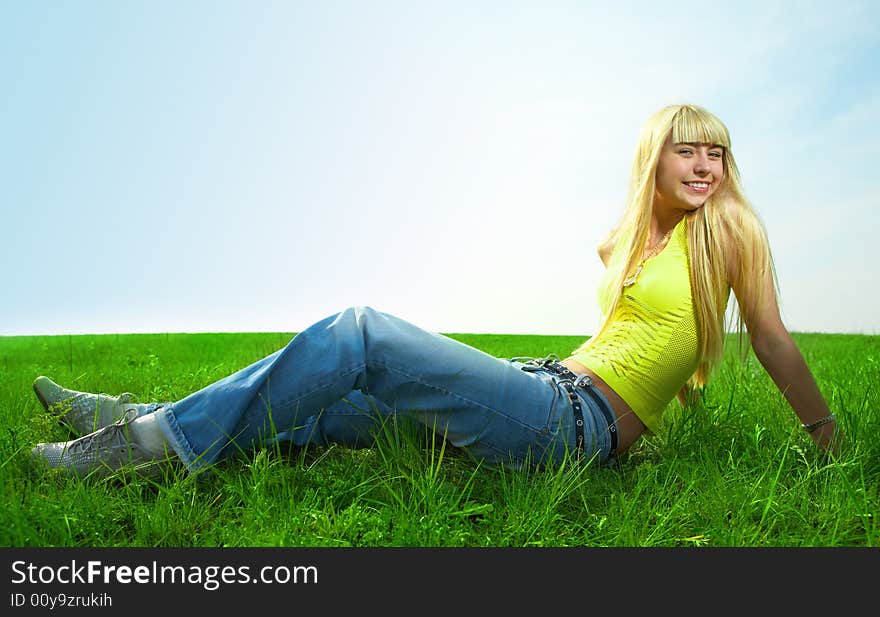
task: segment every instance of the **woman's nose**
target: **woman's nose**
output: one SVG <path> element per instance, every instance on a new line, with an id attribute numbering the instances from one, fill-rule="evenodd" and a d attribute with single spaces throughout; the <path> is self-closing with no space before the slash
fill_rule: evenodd
<path id="1" fill-rule="evenodd" d="M 709 164 L 708 153 L 704 152 L 697 152 L 694 163 L 694 168 L 695 172 L 700 173 L 707 173 L 710 169 Z"/>

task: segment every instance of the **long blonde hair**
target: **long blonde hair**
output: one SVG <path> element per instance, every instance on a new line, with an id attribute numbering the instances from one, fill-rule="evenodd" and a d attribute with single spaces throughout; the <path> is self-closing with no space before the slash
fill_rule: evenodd
<path id="1" fill-rule="evenodd" d="M 725 320 L 731 285 L 739 292 L 735 323 L 742 342 L 746 324 L 761 304 L 767 272 L 772 274 L 775 289 L 776 276 L 764 226 L 744 195 L 739 171 L 732 153 L 728 129 L 716 116 L 699 106 L 686 104 L 665 107 L 650 117 L 643 127 L 634 157 L 627 202 L 622 218 L 603 244 L 615 246 L 615 254 L 604 297 L 609 299 L 599 331 L 575 352 L 589 347 L 610 325 L 623 292 L 623 281 L 639 264 L 648 238 L 656 185 L 656 172 L 661 151 L 668 137 L 675 143 L 694 142 L 723 146 L 724 176 L 714 194 L 698 209 L 687 214 L 687 241 L 690 259 L 690 277 L 697 328 L 699 364 L 689 383 L 693 386 L 704 386 L 722 356 L 726 325 Z M 736 280 L 729 280 L 728 259 L 737 265 L 731 269 Z M 742 344 L 739 351 L 746 352 Z"/>

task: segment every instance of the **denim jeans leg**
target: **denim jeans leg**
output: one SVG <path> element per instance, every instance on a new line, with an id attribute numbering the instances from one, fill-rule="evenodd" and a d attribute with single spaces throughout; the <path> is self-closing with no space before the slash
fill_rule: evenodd
<path id="1" fill-rule="evenodd" d="M 189 470 L 193 471 L 228 455 L 279 439 L 307 443 L 315 432 L 341 442 L 361 443 L 371 421 L 351 412 L 344 399 L 354 391 L 379 403 L 381 413 L 395 413 L 414 418 L 476 456 L 498 462 L 541 461 L 551 453 L 560 458 L 574 441 L 570 403 L 551 376 L 521 371 L 516 363 L 495 357 L 443 335 L 425 331 L 399 318 L 365 307 L 354 307 L 326 318 L 295 336 L 285 348 L 160 410 L 160 427 Z M 309 428 L 324 417 L 325 427 Z M 325 428 L 332 419 L 332 431 Z"/>

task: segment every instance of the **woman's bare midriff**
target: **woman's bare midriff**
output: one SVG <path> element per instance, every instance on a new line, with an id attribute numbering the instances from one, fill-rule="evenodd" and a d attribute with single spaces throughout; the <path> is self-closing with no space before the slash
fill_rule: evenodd
<path id="1" fill-rule="evenodd" d="M 566 359 L 561 363 L 574 373 L 588 375 L 594 384 L 604 395 L 610 404 L 617 418 L 618 428 L 618 452 L 624 452 L 646 431 L 646 427 L 623 399 L 599 377 L 592 371 L 577 361 L 570 359 Z"/>

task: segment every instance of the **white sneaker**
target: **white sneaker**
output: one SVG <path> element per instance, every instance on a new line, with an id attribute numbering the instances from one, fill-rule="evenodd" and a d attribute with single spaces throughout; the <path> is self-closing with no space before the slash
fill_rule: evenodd
<path id="1" fill-rule="evenodd" d="M 56 415 L 78 435 L 84 435 L 113 424 L 123 417 L 126 412 L 133 409 L 138 417 L 151 410 L 155 405 L 132 403 L 134 396 L 130 393 L 124 393 L 114 397 L 70 390 L 63 387 L 44 376 L 39 376 L 33 383 L 34 392 L 46 410 Z"/>
<path id="2" fill-rule="evenodd" d="M 31 451 L 31 458 L 37 465 L 53 469 L 60 468 L 72 475 L 83 477 L 88 475 L 109 476 L 122 469 L 132 469 L 141 475 L 154 476 L 161 473 L 162 469 L 159 463 L 168 460 L 163 457 L 157 458 L 140 445 L 132 436 L 128 425 L 137 418 L 136 410 L 127 410 L 120 420 L 85 436 L 71 441 L 37 444 Z"/>

